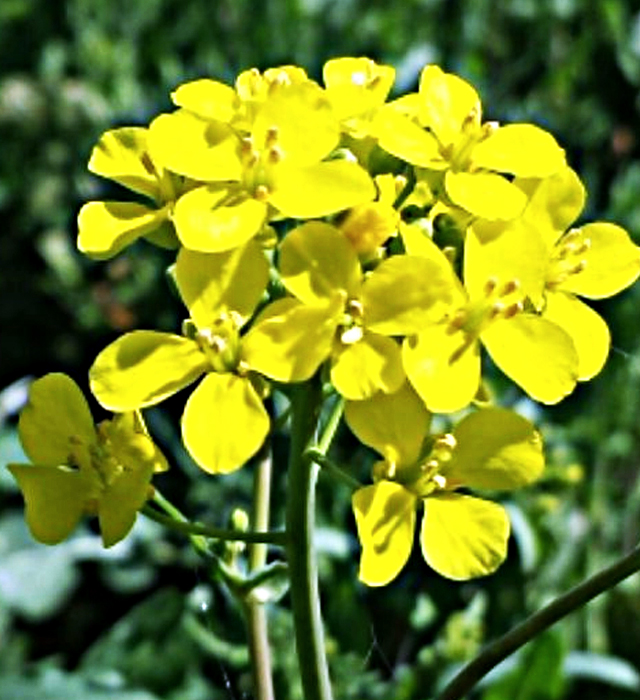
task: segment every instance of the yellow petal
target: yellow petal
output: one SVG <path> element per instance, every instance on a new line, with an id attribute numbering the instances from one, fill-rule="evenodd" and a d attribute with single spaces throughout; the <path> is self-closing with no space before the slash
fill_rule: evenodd
<path id="1" fill-rule="evenodd" d="M 576 173 L 568 165 L 552 175 L 543 179 L 536 178 L 532 179 L 517 178 L 514 182 L 527 196 L 529 200 L 523 216 L 529 222 L 541 233 L 549 249 L 554 245 L 559 236 L 577 220 L 584 207 L 586 199 L 586 190 Z"/>
<path id="2" fill-rule="evenodd" d="M 404 381 L 404 373 L 400 347 L 393 339 L 375 334 L 366 333 L 361 340 L 352 344 L 341 346 L 332 358 L 331 379 L 338 392 L 347 399 L 358 400 L 367 398 L 379 391 L 389 393 L 397 390 Z"/>
<path id="3" fill-rule="evenodd" d="M 342 315 L 343 301 L 341 297 L 333 297 L 328 303 L 321 305 L 304 305 L 291 298 L 281 299 L 269 304 L 259 316 L 249 332 L 243 337 L 241 349 L 243 361 L 251 368 L 277 381 L 286 382 L 295 382 L 307 380 L 315 373 L 320 365 L 330 354 L 336 330 Z"/>
<path id="4" fill-rule="evenodd" d="M 260 398 L 249 380 L 229 373 L 223 374 L 212 372 L 206 375 L 188 399 L 182 418 L 182 433 L 185 445 L 191 456 L 202 469 L 213 474 L 225 474 L 242 467 L 260 448 L 268 433 L 270 424 L 269 417 Z"/>
<path id="5" fill-rule="evenodd" d="M 495 364 L 533 399 L 546 404 L 556 404 L 573 391 L 578 377 L 578 356 L 569 335 L 561 328 L 547 319 L 529 314 L 519 314 L 513 318 L 494 322 L 481 335 L 481 339 Z"/>
<path id="6" fill-rule="evenodd" d="M 462 331 L 448 332 L 445 323 L 427 327 L 419 334 L 405 339 L 403 346 L 403 363 L 408 379 L 429 410 L 441 413 L 455 412 L 467 406 L 474 398 L 479 388 L 481 375 L 479 343 L 469 340 Z"/>
<path id="7" fill-rule="evenodd" d="M 200 253 L 183 248 L 179 252 L 175 268 L 176 282 L 182 298 L 198 328 L 202 329 L 210 325 L 222 310 L 233 311 L 241 316 L 242 324 L 251 316 L 265 289 L 269 278 L 269 266 L 261 247 L 253 240 L 244 246 L 220 253 Z"/>
<path id="8" fill-rule="evenodd" d="M 546 297 L 546 302 L 543 312 L 543 317 L 557 324 L 570 336 L 578 355 L 578 379 L 582 381 L 590 379 L 599 373 L 605 364 L 610 348 L 610 333 L 606 322 L 592 309 L 572 295 L 561 292 L 549 292 Z"/>
<path id="9" fill-rule="evenodd" d="M 102 135 L 92 151 L 88 166 L 91 172 L 115 181 L 132 190 L 156 199 L 159 195 L 159 186 L 158 175 L 148 155 L 148 129 L 141 127 L 123 127 L 107 131 Z"/>
<path id="10" fill-rule="evenodd" d="M 274 141 L 280 157 L 290 166 L 297 167 L 310 165 L 318 162 L 330 153 L 338 144 L 340 136 L 339 124 L 323 91 L 318 85 L 310 81 L 306 81 L 286 86 L 282 89 L 270 91 L 266 99 L 259 108 L 252 128 L 251 139 L 256 148 L 261 149 Z"/>
<path id="11" fill-rule="evenodd" d="M 323 222 L 314 221 L 303 224 L 288 233 L 280 246 L 279 259 L 279 269 L 282 280 L 289 292 L 305 303 L 321 302 L 329 298 L 338 290 L 343 290 L 347 297 L 358 296 L 362 272 L 356 252 L 346 237 L 337 229 Z"/>
<path id="12" fill-rule="evenodd" d="M 124 335 L 104 349 L 95 360 L 89 372 L 91 390 L 101 404 L 106 408 L 115 412 L 130 411 L 159 403 L 192 382 L 208 368 L 206 357 L 195 341 L 171 334 L 152 331 L 135 331 Z"/>
<path id="13" fill-rule="evenodd" d="M 365 400 L 346 402 L 345 415 L 347 424 L 360 441 L 379 452 L 392 465 L 411 465 L 418 459 L 429 429 L 431 416 L 411 387 L 406 382 L 400 389 L 392 394 L 379 393 Z"/>
<path id="14" fill-rule="evenodd" d="M 382 586 L 387 584 L 397 576 L 406 563 L 412 550 L 415 527 L 415 496 L 400 485 L 387 481 L 382 481 L 376 484 L 362 488 L 355 492 L 352 498 L 352 504 L 362 549 L 359 572 L 359 579 L 368 586 Z"/>
<path id="15" fill-rule="evenodd" d="M 132 202 L 92 201 L 83 205 L 78 215 L 78 224 L 79 232 L 77 245 L 80 251 L 93 258 L 104 259 L 114 256 L 138 238 L 152 232 L 168 219 L 167 209 L 152 209 L 144 205 Z"/>
<path id="16" fill-rule="evenodd" d="M 188 249 L 210 253 L 220 252 L 241 246 L 256 235 L 264 224 L 267 213 L 267 207 L 265 203 L 247 196 L 242 192 L 235 193 L 225 189 L 204 186 L 195 188 L 181 196 L 176 203 L 173 213 L 173 219 L 180 242 Z"/>
<path id="17" fill-rule="evenodd" d="M 498 504 L 469 496 L 456 494 L 440 494 L 424 499 L 424 513 L 420 537 L 422 551 L 425 561 L 439 574 L 452 580 L 465 580 L 490 574 L 495 571 L 506 558 L 510 526 L 506 511 Z"/>
<path id="18" fill-rule="evenodd" d="M 235 91 L 232 87 L 220 82 L 209 79 L 198 79 L 181 85 L 171 93 L 171 99 L 176 106 L 184 108 L 205 120 L 215 120 L 223 122 L 230 122 L 234 116 L 236 104 L 238 100 Z"/>
<path id="19" fill-rule="evenodd" d="M 544 467 L 544 459 L 542 441 L 539 434 L 528 420 L 512 411 L 497 407 L 489 407 L 470 413 L 457 424 L 452 432 L 457 442 L 451 459 L 443 468 L 442 474 L 447 480 L 447 489 L 459 485 L 483 489 L 515 489 L 532 482 L 540 476 Z"/>
<path id="20" fill-rule="evenodd" d="M 551 134 L 540 128 L 531 124 L 510 124 L 499 128 L 473 148 L 471 156 L 472 166 L 500 172 L 508 173 L 522 177 L 546 177 L 557 172 L 566 165 L 565 154 Z"/>
<path id="21" fill-rule="evenodd" d="M 441 155 L 438 143 L 434 136 L 389 104 L 377 111 L 370 128 L 371 135 L 377 139 L 380 147 L 389 153 L 405 161 L 418 166 L 439 169 L 447 167 L 448 163 Z"/>
<path id="22" fill-rule="evenodd" d="M 495 173 L 483 172 L 467 173 L 448 170 L 445 175 L 445 185 L 446 193 L 454 204 L 472 214 L 491 221 L 513 219 L 520 215 L 526 206 L 526 197 L 522 191 L 503 177 Z"/>
<path id="23" fill-rule="evenodd" d="M 94 444 L 97 440 L 94 424 L 87 401 L 76 383 L 69 376 L 59 373 L 51 373 L 31 383 L 28 402 L 20 414 L 19 425 L 19 435 L 25 453 L 35 463 L 54 465 L 63 465 L 68 464 L 70 449 L 69 438 L 74 437 L 87 446 Z"/>
<path id="24" fill-rule="evenodd" d="M 443 267 L 439 261 L 421 256 L 403 255 L 389 258 L 383 261 L 366 280 L 362 288 L 361 298 L 364 311 L 364 325 L 371 331 L 385 335 L 402 335 L 418 332 L 427 324 L 439 321 L 443 318 L 459 294 L 459 283 L 454 282 L 450 266 Z"/>
<path id="25" fill-rule="evenodd" d="M 607 222 L 597 222 L 587 224 L 578 229 L 585 240 L 589 240 L 589 247 L 582 256 L 585 265 L 582 271 L 569 275 L 565 281 L 557 285 L 557 289 L 573 293 L 593 299 L 605 298 L 616 294 L 629 286 L 638 279 L 640 272 L 640 248 L 633 243 L 628 234 L 622 227 Z"/>
<path id="26" fill-rule="evenodd" d="M 510 222 L 501 224 L 477 220 L 470 226 L 465 237 L 464 258 L 464 283 L 470 297 L 475 300 L 484 297 L 487 283 L 491 278 L 504 287 L 505 283 L 516 282 L 518 286 L 518 292 L 530 299 L 537 309 L 542 305 L 548 262 L 548 249 L 540 233 L 523 219 L 523 217 Z"/>
<path id="27" fill-rule="evenodd" d="M 87 496 L 86 483 L 80 472 L 60 466 L 46 466 L 10 464 L 8 468 L 17 480 L 24 497 L 26 506 L 25 517 L 32 536 L 41 543 L 52 545 L 57 544 L 67 538 L 76 527 L 83 514 L 84 502 Z"/>
<path id="28" fill-rule="evenodd" d="M 102 539 L 105 547 L 110 547 L 124 538 L 134 525 L 137 513 L 149 498 L 151 493 L 150 482 L 153 471 L 153 461 L 149 461 L 125 465 L 125 470 L 115 478 L 113 482 L 109 484 L 100 500 L 98 514 Z"/>
<path id="29" fill-rule="evenodd" d="M 365 169 L 356 163 L 343 160 L 334 160 L 301 167 L 289 167 L 285 164 L 275 169 L 273 188 L 269 197 L 269 202 L 286 216 L 304 219 L 320 217 L 339 212 L 354 206 L 373 200 L 376 194 L 375 185 Z"/>
<path id="30" fill-rule="evenodd" d="M 224 122 L 201 119 L 189 111 L 181 109 L 169 114 L 161 114 L 152 121 L 149 127 L 149 146 L 154 156 L 169 170 L 196 180 L 213 182 L 226 181 L 240 181 L 242 173 L 242 167 L 238 153 L 238 139 L 234 131 Z"/>
<path id="31" fill-rule="evenodd" d="M 478 126 L 481 118 L 481 104 L 478 94 L 472 86 L 457 75 L 443 72 L 437 65 L 428 65 L 423 69 L 420 79 L 419 93 L 420 97 L 419 108 L 419 117 L 422 125 L 431 129 L 443 146 L 453 144 L 460 138 L 464 126 L 470 122 Z"/>

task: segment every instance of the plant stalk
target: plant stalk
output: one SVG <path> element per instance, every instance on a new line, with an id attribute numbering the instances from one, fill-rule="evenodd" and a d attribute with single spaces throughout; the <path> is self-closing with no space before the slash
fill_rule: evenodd
<path id="1" fill-rule="evenodd" d="M 619 559 L 613 564 L 590 577 L 533 614 L 501 637 L 490 643 L 455 676 L 438 696 L 437 700 L 460 700 L 494 667 L 518 649 L 561 619 L 584 605 L 594 598 L 640 570 L 640 545 L 627 555 Z"/>
<path id="2" fill-rule="evenodd" d="M 292 404 L 291 441 L 289 458 L 286 511 L 287 555 L 290 574 L 290 591 L 295 630 L 296 650 L 305 700 L 332 700 L 332 694 L 325 651 L 324 636 L 320 606 L 316 559 L 313 542 L 315 507 L 315 487 L 319 467 L 305 456 L 305 451 L 313 442 L 322 398 L 320 386 L 313 380 L 292 388 L 291 398 Z"/>
<path id="3" fill-rule="evenodd" d="M 249 594 L 245 605 L 247 617 L 249 651 L 254 681 L 254 689 L 256 700 L 275 700 L 273 685 L 271 653 L 268 635 L 267 612 L 265 605 Z M 272 475 L 272 455 L 268 445 L 264 447 L 255 471 L 254 482 L 252 529 L 256 532 L 266 532 L 269 526 L 271 481 Z M 254 542 L 249 547 L 249 570 L 252 574 L 265 566 L 267 558 L 267 544 Z"/>

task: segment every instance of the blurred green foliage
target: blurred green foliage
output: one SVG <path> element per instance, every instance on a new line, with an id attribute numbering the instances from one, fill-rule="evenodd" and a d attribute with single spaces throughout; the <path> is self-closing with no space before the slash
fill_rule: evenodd
<path id="1" fill-rule="evenodd" d="M 115 125 L 143 123 L 170 105 L 168 94 L 180 82 L 207 75 L 230 81 L 240 69 L 294 62 L 316 77 L 329 56 L 365 54 L 398 68 L 398 90 L 412 89 L 424 62 L 438 62 L 476 85 L 491 119 L 536 121 L 555 133 L 590 190 L 586 217 L 617 220 L 640 244 L 640 4 L 635 0 L 514 0 L 506 4 L 468 0 L 269 0 L 114 0 L 106 4 L 89 0 L 3 0 L 0 4 L 0 387 L 9 387 L 0 394 L 0 463 L 20 459 L 14 419 L 24 395 L 23 377 L 64 370 L 86 386 L 86 370 L 97 352 L 118 333 L 134 327 L 175 329 L 181 314 L 164 281 L 165 253 L 140 243 L 109 263 L 92 263 L 75 253 L 75 216 L 82 201 L 108 194 L 110 186 L 86 173 L 88 153 L 102 131 Z M 321 477 L 319 492 L 321 586 L 336 697 L 342 700 L 417 700 L 430 696 L 482 644 L 639 541 L 640 531 L 640 288 L 598 305 L 613 329 L 614 349 L 605 372 L 563 405 L 543 413 L 515 395 L 504 396 L 541 423 L 548 446 L 549 468 L 543 482 L 509 502 L 513 525 L 512 551 L 506 565 L 492 578 L 458 585 L 438 578 L 416 556 L 401 579 L 383 590 L 366 590 L 356 581 L 356 548 L 346 489 Z M 251 697 L 242 612 L 226 590 L 209 584 L 209 564 L 197 558 L 182 539 L 141 518 L 131 537 L 106 554 L 88 529 L 54 550 L 31 543 L 22 521 L 20 499 L 8 475 L 0 473 L 0 697 L 7 700 L 37 697 L 46 700 L 195 700 Z M 544 635 L 490 674 L 476 694 L 486 700 L 632 699 L 640 692 L 640 583 L 634 578 Z M 159 487 L 190 513 L 220 525 L 234 506 L 249 507 L 250 469 L 223 479 L 203 478 L 182 451 L 171 415 L 180 400 L 148 415 L 151 428 L 178 468 L 159 478 Z M 291 641 L 292 629 L 287 599 L 269 607 L 278 700 L 301 700 Z M 335 457 L 365 479 L 373 457 L 344 431 L 336 445 Z M 274 493 L 285 488 L 282 468 L 275 473 Z"/>

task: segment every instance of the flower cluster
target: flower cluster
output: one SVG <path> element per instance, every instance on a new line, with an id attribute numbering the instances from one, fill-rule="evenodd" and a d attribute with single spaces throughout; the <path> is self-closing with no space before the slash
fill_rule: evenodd
<path id="1" fill-rule="evenodd" d="M 325 63 L 322 86 L 294 65 L 240 73 L 233 87 L 207 78 L 186 83 L 171 93 L 176 110 L 156 117 L 147 127 L 122 127 L 104 133 L 91 154 L 89 170 L 129 188 L 136 196 L 126 201 L 90 201 L 80 210 L 78 247 L 93 258 L 110 258 L 139 238 L 178 251 L 171 274 L 188 314 L 180 335 L 141 329 L 123 335 L 99 354 L 90 370 L 90 389 L 103 407 L 139 421 L 140 411 L 193 384 L 181 418 L 184 445 L 197 464 L 212 475 L 240 469 L 260 448 L 272 428 L 265 397 L 321 373 L 329 389 L 346 400 L 346 421 L 357 437 L 384 458 L 374 467 L 373 484 L 355 490 L 352 503 L 363 550 L 359 577 L 369 585 L 384 585 L 396 576 L 410 555 L 418 509 L 423 510 L 420 540 L 425 561 L 443 575 L 457 580 L 490 573 L 505 559 L 510 524 L 502 506 L 457 490 L 515 489 L 536 479 L 544 466 L 540 436 L 526 419 L 489 402 L 492 364 L 534 400 L 554 405 L 603 368 L 611 342 L 604 319 L 577 297 L 599 300 L 631 285 L 640 273 L 640 250 L 620 226 L 601 222 L 575 226 L 584 206 L 585 190 L 554 137 L 536 125 L 483 122 L 480 97 L 468 82 L 431 64 L 423 68 L 417 92 L 391 99 L 395 70 L 365 58 L 338 58 Z M 34 385 L 35 406 L 24 415 L 23 439 L 36 466 L 11 466 L 26 496 L 28 519 L 35 537 L 51 542 L 64 538 L 81 514 L 97 504 L 106 544 L 124 535 L 158 461 L 150 453 L 131 471 L 107 470 L 106 482 L 93 478 L 107 462 L 84 455 L 104 452 L 105 431 L 94 432 L 78 403 L 60 428 L 68 437 L 64 447 L 42 455 L 32 446 L 37 402 L 54 380 Z M 65 522 L 54 519 L 47 494 L 56 491 L 70 504 Z M 108 525 L 117 499 L 122 497 L 122 524 Z M 432 433 L 432 415 L 438 413 L 449 430 Z M 140 488 L 125 490 L 125 479 L 134 479 Z M 53 389 L 71 391 L 57 376 Z M 123 418 L 138 437 L 147 433 Z"/>

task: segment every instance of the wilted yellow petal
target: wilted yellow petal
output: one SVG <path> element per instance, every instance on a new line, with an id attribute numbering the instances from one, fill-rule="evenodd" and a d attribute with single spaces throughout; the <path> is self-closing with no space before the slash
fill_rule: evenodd
<path id="1" fill-rule="evenodd" d="M 572 295 L 561 292 L 549 292 L 546 297 L 546 302 L 543 312 L 543 317 L 557 324 L 570 336 L 578 355 L 578 379 L 582 381 L 590 379 L 599 373 L 605 364 L 609 351 L 611 342 L 609 329 L 605 321 L 592 309 Z"/>
<path id="2" fill-rule="evenodd" d="M 315 221 L 302 224 L 287 234 L 279 249 L 279 268 L 281 279 L 289 292 L 305 303 L 322 302 L 334 295 L 336 291 L 343 290 L 347 297 L 358 296 L 362 272 L 356 252 L 345 236 L 337 229 L 324 222 Z"/>
<path id="3" fill-rule="evenodd" d="M 202 469 L 212 474 L 224 474 L 234 471 L 244 465 L 260 448 L 269 431 L 269 417 L 260 398 L 249 380 L 230 373 L 221 374 L 212 371 L 206 375 L 188 399 L 182 418 L 182 433 L 185 445 L 191 456 Z"/>
<path id="4" fill-rule="evenodd" d="M 234 116 L 236 104 L 238 100 L 235 91 L 232 87 L 220 82 L 205 78 L 184 83 L 171 93 L 171 99 L 176 106 L 184 108 L 205 120 L 215 120 L 223 122 L 230 122 Z"/>
<path id="5" fill-rule="evenodd" d="M 252 198 L 243 193 L 212 187 L 200 186 L 186 193 L 179 198 L 174 207 L 173 220 L 180 241 L 187 249 L 210 253 L 220 252 L 241 246 L 256 235 L 264 224 L 267 213 L 267 205 L 263 202 Z"/>
<path id="6" fill-rule="evenodd" d="M 233 311 L 239 315 L 244 323 L 252 314 L 266 287 L 269 276 L 269 266 L 261 247 L 253 240 L 244 246 L 220 253 L 201 253 L 182 248 L 179 252 L 175 268 L 175 275 L 180 294 L 193 320 L 198 328 L 203 329 L 211 324 L 222 310 Z"/>
<path id="7" fill-rule="evenodd" d="M 51 373 L 31 383 L 28 401 L 20 415 L 19 424 L 19 435 L 25 453 L 35 463 L 54 465 L 63 465 L 68 464 L 70 449 L 69 437 L 78 438 L 86 447 L 96 442 L 94 422 L 86 400 L 80 389 L 69 376 L 59 373 Z"/>
<path id="8" fill-rule="evenodd" d="M 426 562 L 439 574 L 452 580 L 465 580 L 490 574 L 495 571 L 506 558 L 510 526 L 506 511 L 498 504 L 465 495 L 455 494 L 440 494 L 424 499 L 424 513 L 420 537 L 422 552 Z"/>
<path id="9" fill-rule="evenodd" d="M 512 174 L 522 177 L 546 177 L 557 172 L 566 165 L 564 150 L 559 145 L 550 133 L 532 124 L 510 124 L 498 128 L 485 139 L 475 146 L 471 155 L 471 166 L 490 170 Z"/>
<path id="10" fill-rule="evenodd" d="M 513 219 L 520 215 L 526 206 L 526 197 L 522 191 L 503 177 L 495 173 L 483 172 L 468 173 L 448 170 L 445 175 L 445 187 L 447 195 L 455 205 L 477 216 L 491 221 Z"/>
<path id="11" fill-rule="evenodd" d="M 348 425 L 360 441 L 379 452 L 392 465 L 412 465 L 418 458 L 430 426 L 431 416 L 412 388 L 406 382 L 400 389 L 392 394 L 379 393 L 365 400 L 347 402 L 345 410 L 345 418 Z"/>
<path id="12" fill-rule="evenodd" d="M 150 482 L 153 471 L 153 461 L 149 460 L 125 465 L 125 470 L 117 476 L 104 492 L 100 499 L 98 514 L 102 539 L 105 547 L 110 547 L 124 538 L 134 525 L 137 513 L 143 506 L 150 496 Z"/>
<path id="13" fill-rule="evenodd" d="M 83 205 L 78 215 L 78 224 L 79 232 L 77 244 L 80 251 L 95 259 L 106 259 L 114 256 L 138 238 L 154 231 L 168 218 L 167 208 L 153 209 L 135 202 L 92 201 Z"/>
<path id="14" fill-rule="evenodd" d="M 356 163 L 344 160 L 333 160 L 302 167 L 290 167 L 285 164 L 275 169 L 272 189 L 268 201 L 286 216 L 304 219 L 320 217 L 335 213 L 374 199 L 376 192 L 373 181 L 366 171 Z"/>
<path id="15" fill-rule="evenodd" d="M 330 354 L 338 324 L 342 316 L 343 299 L 337 295 L 324 305 L 305 305 L 292 298 L 281 299 L 269 304 L 256 320 L 254 325 L 242 339 L 241 351 L 243 360 L 251 368 L 277 381 L 286 382 L 295 382 L 307 380 L 314 374 L 320 365 Z"/>
<path id="16" fill-rule="evenodd" d="M 544 457 L 541 437 L 532 424 L 525 418 L 507 409 L 496 407 L 489 407 L 470 413 L 457 424 L 453 431 L 456 443 L 451 460 L 444 465 L 441 473 L 447 480 L 447 489 L 459 485 L 483 489 L 515 489 L 532 482 L 540 476 L 544 467 Z"/>
<path id="17" fill-rule="evenodd" d="M 156 404 L 191 383 L 208 368 L 208 360 L 195 341 L 168 333 L 141 330 L 125 334 L 102 351 L 95 360 L 89 372 L 91 390 L 101 404 L 106 408 L 115 412 L 129 411 Z"/>
<path id="18" fill-rule="evenodd" d="M 406 338 L 403 345 L 403 363 L 407 377 L 430 411 L 442 413 L 455 412 L 465 407 L 473 400 L 480 386 L 481 371 L 479 343 L 468 339 L 463 331 L 448 332 L 446 324 L 429 325 L 419 334 Z"/>
<path id="19" fill-rule="evenodd" d="M 578 356 L 569 335 L 561 328 L 547 319 L 529 314 L 519 314 L 511 319 L 499 320 L 490 325 L 481 333 L 481 339 L 495 364 L 533 399 L 546 404 L 555 404 L 572 392 L 578 379 Z"/>
<path id="20" fill-rule="evenodd" d="M 123 127 L 107 131 L 102 135 L 93 150 L 87 167 L 91 172 L 115 181 L 134 191 L 144 194 L 156 200 L 159 195 L 158 174 L 148 156 L 148 130 L 143 127 Z"/>
<path id="21" fill-rule="evenodd" d="M 186 110 L 181 109 L 169 114 L 161 114 L 152 121 L 149 127 L 149 146 L 153 154 L 167 169 L 195 180 L 215 182 L 222 181 L 240 181 L 242 174 L 242 167 L 238 152 L 239 144 L 237 136 L 230 126 L 220 121 L 205 120 Z"/>
<path id="22" fill-rule="evenodd" d="M 567 276 L 566 281 L 559 283 L 555 288 L 593 299 L 605 298 L 616 294 L 631 285 L 640 276 L 640 248 L 633 243 L 628 234 L 622 227 L 607 222 L 594 222 L 578 228 L 583 240 L 588 241 L 588 249 L 580 256 L 585 264 L 582 271 Z"/>
<path id="23" fill-rule="evenodd" d="M 355 492 L 352 498 L 352 504 L 362 549 L 359 572 L 359 580 L 370 586 L 382 586 L 387 584 L 397 576 L 406 563 L 412 550 L 415 526 L 415 496 L 398 484 L 387 481 L 382 481 L 376 484 L 362 488 Z"/>
<path id="24" fill-rule="evenodd" d="M 367 398 L 379 391 L 389 393 L 397 390 L 404 381 L 404 373 L 400 346 L 391 338 L 365 332 L 364 337 L 359 341 L 349 345 L 342 345 L 332 356 L 331 379 L 338 392 L 347 399 L 360 400 Z"/>
<path id="25" fill-rule="evenodd" d="M 8 468 L 17 480 L 25 500 L 25 517 L 32 536 L 41 543 L 52 545 L 57 544 L 67 538 L 76 527 L 83 514 L 84 502 L 88 494 L 84 477 L 80 472 L 61 466 L 46 466 L 10 464 Z"/>

